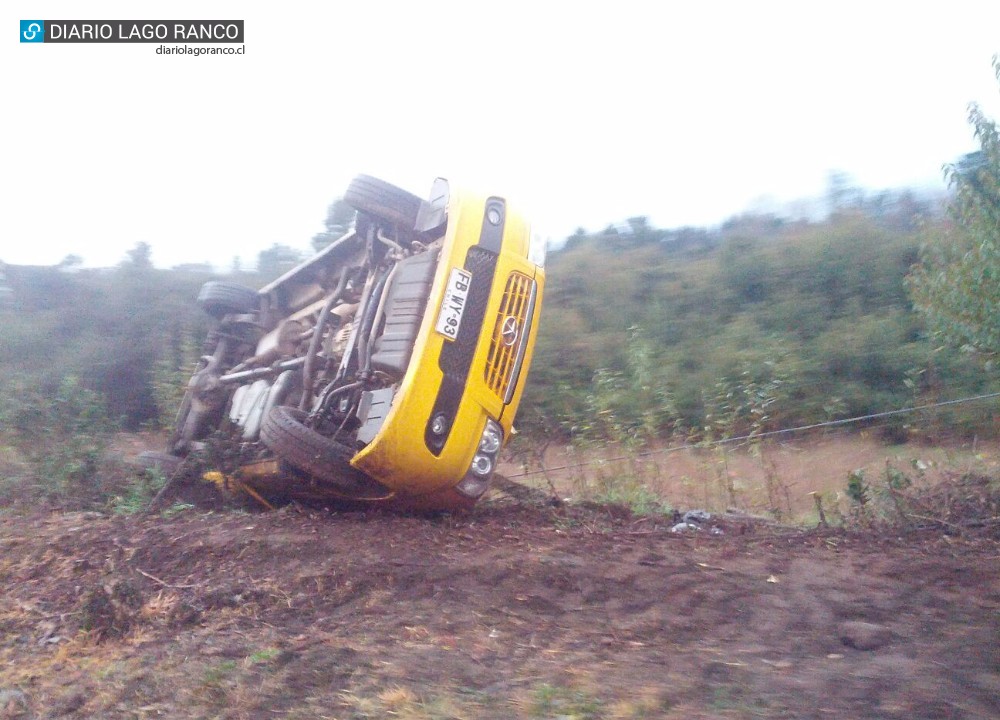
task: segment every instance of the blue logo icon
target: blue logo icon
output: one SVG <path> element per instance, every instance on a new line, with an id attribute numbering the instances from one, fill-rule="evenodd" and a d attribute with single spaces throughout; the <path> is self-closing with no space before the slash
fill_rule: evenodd
<path id="1" fill-rule="evenodd" d="M 20 20 L 20 42 L 24 43 L 39 42 L 44 42 L 45 34 L 43 20 Z"/>

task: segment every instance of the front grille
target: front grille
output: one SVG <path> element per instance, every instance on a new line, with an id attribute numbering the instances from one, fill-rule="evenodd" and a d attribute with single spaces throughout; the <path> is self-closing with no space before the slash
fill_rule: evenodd
<path id="1" fill-rule="evenodd" d="M 433 454 L 440 455 L 449 436 L 450 424 L 444 434 L 435 434 L 432 429 L 434 418 L 439 415 L 447 419 L 448 424 L 454 421 L 469 376 L 473 358 L 484 326 L 488 323 L 486 313 L 496 268 L 497 255 L 477 245 L 469 248 L 464 268 L 472 274 L 472 280 L 462 321 L 457 338 L 453 341 L 444 343 L 439 359 L 439 366 L 444 375 L 432 413 L 428 418 L 425 430 L 425 444 Z"/>
<path id="2" fill-rule="evenodd" d="M 472 280 L 458 336 L 454 341 L 445 343 L 439 359 L 439 366 L 446 376 L 452 376 L 460 380 L 461 386 L 465 384 L 483 325 L 487 322 L 486 313 L 492 287 L 497 261 L 497 255 L 474 245 L 468 251 L 464 268 L 472 274 Z"/>
<path id="3" fill-rule="evenodd" d="M 484 376 L 486 383 L 495 394 L 506 403 L 510 402 L 517 379 L 530 327 L 530 321 L 534 303 L 535 283 L 533 279 L 515 271 L 508 279 L 494 328 Z"/>

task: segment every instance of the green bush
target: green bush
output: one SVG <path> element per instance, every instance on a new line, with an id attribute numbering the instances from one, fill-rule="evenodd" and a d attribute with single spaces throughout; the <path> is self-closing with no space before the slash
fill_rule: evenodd
<path id="1" fill-rule="evenodd" d="M 806 425 L 1000 390 L 1000 378 L 985 373 L 966 352 L 936 347 L 911 307 L 904 280 L 924 240 L 949 224 L 912 199 L 895 205 L 881 198 L 839 211 L 825 221 L 789 223 L 744 217 L 715 231 L 705 231 L 696 245 L 678 242 L 678 234 L 646 229 L 655 240 L 634 244 L 612 244 L 607 234 L 579 234 L 562 250 L 551 254 L 539 341 L 518 425 L 527 434 L 557 430 L 567 438 L 634 443 L 712 429 L 736 434 Z M 917 423 L 929 432 L 989 435 L 997 431 L 989 408 L 971 405 L 899 420 L 896 437 L 905 437 Z"/>
<path id="2" fill-rule="evenodd" d="M 41 498 L 62 505 L 92 507 L 102 505 L 107 495 L 107 481 L 112 476 L 119 482 L 123 473 L 108 460 L 106 453 L 109 439 L 115 427 L 105 413 L 102 400 L 96 393 L 81 386 L 76 376 L 67 376 L 51 395 L 28 385 L 23 378 L 8 381 L 0 391 L 0 424 L 3 428 L 3 444 L 11 448 L 23 461 L 23 469 L 4 478 L 0 493 L 0 501 L 9 504 L 19 499 Z"/>

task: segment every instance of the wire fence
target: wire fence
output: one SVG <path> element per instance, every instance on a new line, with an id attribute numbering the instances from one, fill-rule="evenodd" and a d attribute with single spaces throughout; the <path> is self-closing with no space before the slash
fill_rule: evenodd
<path id="1" fill-rule="evenodd" d="M 636 452 L 615 457 L 598 459 L 535 470 L 527 470 L 516 473 L 504 473 L 508 479 L 533 476 L 550 472 L 606 463 L 667 454 L 684 450 L 709 448 L 724 445 L 755 441 L 777 436 L 788 435 L 820 429 L 843 426 L 936 409 L 944 407 L 1000 398 L 1000 392 L 986 394 L 886 411 L 848 418 L 821 422 L 789 428 L 760 432 L 696 443 L 685 443 L 669 447 Z"/>

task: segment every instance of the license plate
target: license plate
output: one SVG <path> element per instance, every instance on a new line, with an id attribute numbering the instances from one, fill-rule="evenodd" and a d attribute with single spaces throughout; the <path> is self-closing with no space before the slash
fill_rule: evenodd
<path id="1" fill-rule="evenodd" d="M 450 273 L 443 300 L 435 328 L 438 333 L 451 340 L 456 339 L 458 334 L 467 300 L 472 276 L 468 271 L 460 268 L 453 268 Z"/>

